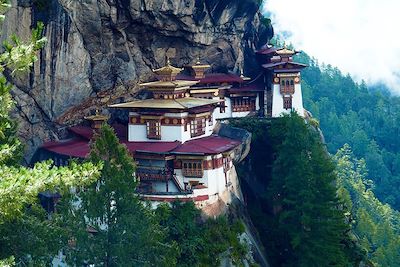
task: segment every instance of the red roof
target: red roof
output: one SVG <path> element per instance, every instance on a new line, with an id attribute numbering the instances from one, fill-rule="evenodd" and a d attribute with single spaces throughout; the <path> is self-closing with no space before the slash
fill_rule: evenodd
<path id="1" fill-rule="evenodd" d="M 83 126 L 74 126 L 70 128 L 69 127 L 69 132 L 70 131 L 76 135 L 88 140 L 91 140 L 93 137 L 93 130 L 91 127 Z"/>
<path id="2" fill-rule="evenodd" d="M 202 154 L 200 155 L 209 154 L 217 154 L 231 150 L 238 146 L 240 142 L 235 140 L 222 137 L 214 135 L 206 137 L 187 141 L 172 151 L 173 154 Z"/>
<path id="3" fill-rule="evenodd" d="M 139 152 L 160 153 L 167 153 L 173 150 L 181 144 L 182 143 L 178 141 L 170 142 L 157 141 L 153 142 L 130 142 L 124 141 L 126 142 L 123 142 L 127 147 L 130 152 Z"/>
<path id="4" fill-rule="evenodd" d="M 259 50 L 255 52 L 258 54 L 262 54 L 265 55 L 274 54 L 278 49 L 274 47 L 270 47 L 264 46 Z"/>
<path id="5" fill-rule="evenodd" d="M 251 84 L 245 85 L 241 87 L 234 87 L 229 89 L 229 92 L 232 93 L 236 93 L 253 92 L 264 91 L 264 85 L 259 83 L 253 83 Z"/>
<path id="6" fill-rule="evenodd" d="M 181 142 L 177 141 L 168 142 L 162 141 L 136 142 L 129 142 L 124 138 L 120 138 L 120 142 L 126 145 L 128 149 L 131 153 L 143 152 L 145 153 L 170 154 L 217 154 L 231 150 L 240 144 L 240 142 L 227 138 L 214 135 L 205 137 L 188 141 L 182 144 Z M 42 145 L 41 148 L 54 153 L 71 157 L 81 158 L 85 158 L 89 155 L 90 149 L 89 143 L 90 141 L 89 136 L 93 136 L 93 133 L 88 130 L 92 128 L 81 126 L 71 127 L 71 131 L 79 135 L 73 139 L 71 139 L 64 141 L 57 141 L 47 142 Z"/>
<path id="7" fill-rule="evenodd" d="M 288 62 L 280 62 L 264 64 L 261 66 L 266 69 L 273 69 L 278 66 L 283 65 L 289 64 L 301 69 L 307 67 L 307 65 L 305 64 L 295 62 L 292 61 Z"/>
<path id="8" fill-rule="evenodd" d="M 211 73 L 209 74 L 205 74 L 205 78 L 200 79 L 198 84 L 219 83 L 244 83 L 243 79 L 239 76 L 235 74 L 223 73 Z M 179 75 L 178 74 L 177 79 L 182 80 L 199 80 L 197 79 L 196 79 L 192 76 L 183 75 Z"/>
<path id="9" fill-rule="evenodd" d="M 70 140 L 66 141 L 57 141 L 47 142 L 42 145 L 41 148 L 58 154 L 67 156 L 71 157 L 82 158 L 86 158 L 88 155 L 90 151 L 89 145 L 89 141 L 87 140 L 75 138 L 75 139 Z"/>

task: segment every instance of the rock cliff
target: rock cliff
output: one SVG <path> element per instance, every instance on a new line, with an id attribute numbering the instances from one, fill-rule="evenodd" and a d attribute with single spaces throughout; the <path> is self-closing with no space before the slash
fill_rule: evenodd
<path id="1" fill-rule="evenodd" d="M 152 77 L 151 69 L 164 65 L 167 51 L 173 55 L 172 62 L 176 65 L 182 65 L 193 62 L 198 56 L 212 65 L 213 71 L 237 70 L 243 66 L 247 75 L 256 67 L 253 55 L 255 49 L 266 42 L 273 34 L 272 28 L 262 25 L 257 0 L 57 0 L 13 0 L 13 8 L 8 12 L 6 22 L 3 26 L 2 38 L 7 38 L 12 32 L 24 38 L 29 37 L 29 31 L 37 21 L 43 21 L 46 25 L 44 34 L 48 40 L 30 74 L 23 77 L 10 78 L 15 85 L 13 95 L 17 103 L 15 115 L 20 121 L 20 134 L 27 144 L 27 161 L 36 148 L 46 139 L 56 138 L 62 134 L 63 126 L 77 122 L 92 109 L 103 106 L 120 98 L 133 98 L 140 82 Z"/>

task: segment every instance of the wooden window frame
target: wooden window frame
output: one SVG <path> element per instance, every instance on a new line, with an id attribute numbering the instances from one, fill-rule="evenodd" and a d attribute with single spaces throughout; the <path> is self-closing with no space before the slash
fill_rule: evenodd
<path id="1" fill-rule="evenodd" d="M 292 109 L 292 96 L 284 96 L 283 99 L 283 107 L 285 110 Z"/>
<path id="2" fill-rule="evenodd" d="M 295 86 L 294 77 L 289 77 L 291 78 L 281 78 L 280 89 L 281 94 L 286 94 L 284 95 L 290 94 L 294 94 L 295 90 Z"/>
<path id="3" fill-rule="evenodd" d="M 213 126 L 213 118 L 212 114 L 211 114 L 208 119 L 209 125 L 209 126 Z"/>
<path id="4" fill-rule="evenodd" d="M 192 160 L 194 161 L 183 161 L 182 164 L 182 172 L 183 176 L 187 177 L 191 177 L 202 178 L 204 174 L 203 161 L 199 160 L 198 161 Z"/>
<path id="5" fill-rule="evenodd" d="M 232 98 L 232 111 L 235 112 L 249 112 L 256 111 L 256 98 L 252 97 L 247 97 L 249 98 Z"/>
<path id="6" fill-rule="evenodd" d="M 149 139 L 153 139 L 160 140 L 161 138 L 161 121 L 159 120 L 150 120 L 146 121 L 146 126 L 147 138 Z"/>
<path id="7" fill-rule="evenodd" d="M 195 137 L 203 135 L 206 133 L 206 119 L 205 117 L 201 117 L 199 118 L 195 118 L 190 121 L 190 129 L 191 137 Z"/>

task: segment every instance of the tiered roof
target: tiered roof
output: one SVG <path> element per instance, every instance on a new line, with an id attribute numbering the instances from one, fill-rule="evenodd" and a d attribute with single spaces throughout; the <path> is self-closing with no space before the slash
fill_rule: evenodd
<path id="1" fill-rule="evenodd" d="M 162 141 L 132 142 L 127 141 L 125 134 L 121 133 L 122 126 L 118 124 L 113 126 L 121 143 L 126 145 L 127 149 L 133 154 L 140 153 L 167 154 L 205 155 L 217 154 L 229 151 L 240 145 L 240 141 L 235 140 L 214 135 L 188 141 L 182 144 L 181 142 L 177 141 L 166 142 Z M 94 134 L 94 129 L 84 126 L 79 126 L 68 129 L 74 134 L 73 138 L 63 141 L 53 141 L 44 143 L 40 148 L 63 156 L 79 158 L 88 158 L 90 151 L 90 142 Z M 126 132 L 128 130 L 124 127 Z"/>

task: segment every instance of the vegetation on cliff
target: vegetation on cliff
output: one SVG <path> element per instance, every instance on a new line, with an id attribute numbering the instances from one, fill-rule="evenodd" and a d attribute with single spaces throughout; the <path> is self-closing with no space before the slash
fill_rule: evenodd
<path id="1" fill-rule="evenodd" d="M 343 148 L 339 149 L 334 158 L 337 168 L 338 185 L 340 185 L 339 194 L 344 201 L 345 207 L 349 210 L 348 219 L 352 226 L 353 232 L 366 252 L 369 260 L 377 266 L 384 266 L 393 267 L 398 266 L 400 255 L 400 213 L 392 208 L 387 204 L 382 204 L 375 196 L 373 192 L 373 185 L 367 177 L 367 172 L 365 160 L 359 160 L 354 157 L 349 145 L 346 144 Z"/>
<path id="2" fill-rule="evenodd" d="M 356 266 L 361 260 L 368 266 L 397 266 L 400 255 L 399 231 L 400 227 L 400 214 L 389 205 L 381 203 L 374 195 L 374 183 L 369 179 L 365 160 L 357 160 L 347 144 L 331 159 L 323 144 L 318 130 L 310 124 L 306 125 L 303 120 L 293 113 L 290 117 L 285 117 L 269 121 L 257 119 L 237 120 L 231 121 L 235 126 L 245 128 L 253 133 L 252 147 L 249 157 L 238 169 L 248 209 L 254 223 L 269 254 L 271 264 L 278 266 L 327 266 L 327 260 L 340 266 Z"/>
<path id="3" fill-rule="evenodd" d="M 56 240 L 52 239 L 52 229 L 48 222 L 47 217 L 38 200 L 38 193 L 46 190 L 63 192 L 73 185 L 84 185 L 96 178 L 100 167 L 89 163 L 81 165 L 73 164 L 67 167 L 59 168 L 54 167 L 50 162 L 39 163 L 32 168 L 23 167 L 19 163 L 22 153 L 22 145 L 16 136 L 17 123 L 11 119 L 9 114 L 13 107 L 13 103 L 10 93 L 12 85 L 6 82 L 5 73 L 14 74 L 25 71 L 31 67 L 36 58 L 36 52 L 42 45 L 44 41 L 41 37 L 43 26 L 38 23 L 38 28 L 33 31 L 30 42 L 26 43 L 21 42 L 17 37 L 13 37 L 11 42 L 4 42 L 4 51 L 0 56 L 0 265 L 14 262 L 13 256 L 20 265 L 27 256 L 40 262 L 44 254 L 53 252 L 52 246 Z M 0 4 L 0 13 L 2 14 L 9 8 L 8 1 L 2 0 Z M 0 20 L 5 18 L 1 15 Z"/>
<path id="4" fill-rule="evenodd" d="M 257 176 L 247 180 L 248 191 L 245 195 L 251 216 L 269 253 L 272 266 L 354 266 L 363 259 L 362 250 L 351 240 L 350 231 L 350 226 L 346 221 L 346 210 L 337 195 L 337 183 L 334 165 L 326 152 L 316 129 L 306 124 L 302 118 L 294 114 L 266 122 L 255 119 L 234 122 L 235 126 L 245 128 L 250 131 L 254 132 L 251 155 L 247 162 L 240 171 L 240 175 Z M 254 192 L 251 179 L 265 187 L 263 191 Z"/>
<path id="5" fill-rule="evenodd" d="M 302 84 L 305 107 L 318 119 L 326 141 L 329 152 L 333 154 L 346 143 L 351 146 L 356 157 L 365 159 L 366 166 L 369 171 L 367 176 L 375 183 L 374 193 L 382 202 L 387 203 L 396 209 L 400 210 L 400 137 L 400 97 L 391 95 L 383 86 L 368 87 L 365 83 L 358 84 L 348 75 L 343 75 L 338 69 L 328 65 L 319 65 L 316 60 L 311 58 L 307 54 L 303 53 L 296 59 L 309 65 L 302 73 Z"/>

